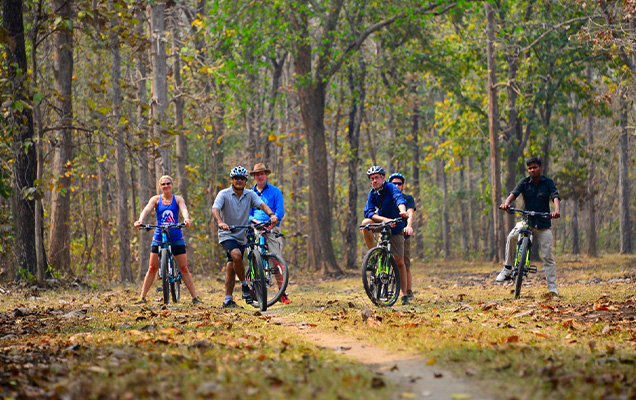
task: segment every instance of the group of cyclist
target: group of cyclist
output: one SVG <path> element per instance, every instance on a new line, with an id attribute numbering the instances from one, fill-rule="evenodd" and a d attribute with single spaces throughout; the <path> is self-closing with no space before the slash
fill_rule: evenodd
<path id="1" fill-rule="evenodd" d="M 245 230 L 232 231 L 230 226 L 269 221 L 272 229 L 266 232 L 269 250 L 273 253 L 282 257 L 283 240 L 275 233 L 280 231 L 280 223 L 285 214 L 283 197 L 280 189 L 266 182 L 271 172 L 263 163 L 257 163 L 251 172 L 239 165 L 230 171 L 231 186 L 218 193 L 212 207 L 212 214 L 217 223 L 219 242 L 226 252 L 227 258 L 223 308 L 240 308 L 233 298 L 236 275 L 242 286 L 242 298 L 250 304 L 253 295 L 247 283 L 243 263 L 246 241 Z M 391 252 L 398 266 L 403 305 L 408 305 L 414 297 L 412 285 L 410 254 L 410 238 L 413 234 L 414 213 L 416 209 L 413 197 L 403 193 L 406 178 L 400 173 L 393 173 L 385 180 L 386 172 L 381 166 L 372 166 L 365 172 L 372 186 L 366 202 L 362 224 L 386 222 L 401 217 L 402 221 L 392 225 L 390 238 Z M 519 195 L 523 196 L 525 207 L 527 211 L 550 212 L 550 199 L 556 206 L 551 218 L 560 218 L 560 197 L 553 180 L 544 176 L 540 158 L 534 156 L 526 161 L 529 176 L 520 180 L 499 208 L 506 211 Z M 162 176 L 159 181 L 162 193 L 151 198 L 134 225 L 140 227 L 145 216 L 155 210 L 157 225 L 178 222 L 180 213 L 183 217 L 185 226 L 190 227 L 190 217 L 183 198 L 173 194 L 173 179 L 169 176 Z M 554 259 L 552 253 L 552 233 L 549 219 L 530 220 L 530 228 L 538 241 L 543 259 L 549 294 L 558 296 Z M 192 296 L 194 305 L 202 303 L 197 294 L 187 263 L 186 247 L 180 229 L 174 229 L 171 233 L 171 248 L 184 282 Z M 146 296 L 155 278 L 159 266 L 158 249 L 161 233 L 158 227 L 152 240 L 149 267 L 142 287 L 140 303 L 146 303 Z M 512 273 L 512 259 L 519 226 L 517 226 L 508 234 L 504 267 L 495 280 L 499 282 L 509 279 Z M 364 241 L 369 250 L 377 243 L 372 231 L 362 230 Z M 251 189 L 247 189 L 247 179 L 251 175 L 256 182 Z M 289 297 L 285 293 L 281 298 L 282 304 L 290 303 Z"/>

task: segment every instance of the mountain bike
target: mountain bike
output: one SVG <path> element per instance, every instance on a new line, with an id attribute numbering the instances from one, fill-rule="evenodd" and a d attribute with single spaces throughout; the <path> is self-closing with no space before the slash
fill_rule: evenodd
<path id="1" fill-rule="evenodd" d="M 375 223 L 360 225 L 360 228 L 376 232 L 380 231 L 381 235 L 377 246 L 369 250 L 365 255 L 362 266 L 362 280 L 365 291 L 367 295 L 375 305 L 388 307 L 394 305 L 399 296 L 400 290 L 400 279 L 399 270 L 396 262 L 390 251 L 390 246 L 391 226 L 400 222 L 404 219 L 400 217 L 390 221 L 379 223 Z"/>
<path id="2" fill-rule="evenodd" d="M 267 247 L 265 235 L 260 235 L 258 242 L 256 239 L 256 230 L 264 231 L 268 229 L 269 221 L 251 225 L 240 225 L 230 226 L 230 230 L 246 229 L 247 246 L 247 255 L 248 265 L 246 271 L 246 279 L 250 285 L 251 289 L 254 293 L 258 307 L 261 311 L 266 311 L 268 307 L 276 303 L 285 291 L 288 283 L 289 273 L 285 262 L 281 258 L 274 254 L 270 253 Z M 275 283 L 277 288 L 273 287 Z M 270 295 L 268 298 L 268 291 Z"/>
<path id="3" fill-rule="evenodd" d="M 537 273 L 537 267 L 530 265 L 530 256 L 532 245 L 533 234 L 528 221 L 530 217 L 545 218 L 552 218 L 551 214 L 533 211 L 528 211 L 509 207 L 506 211 L 511 214 L 518 213 L 522 215 L 523 224 L 519 232 L 515 252 L 515 256 L 511 278 L 515 283 L 515 299 L 519 299 L 523 280 L 529 273 Z"/>
<path id="4" fill-rule="evenodd" d="M 162 240 L 158 242 L 160 266 L 159 275 L 162 282 L 162 288 L 164 304 L 168 304 L 171 296 L 174 303 L 178 303 L 180 299 L 181 287 L 182 279 L 180 271 L 174 260 L 170 244 L 171 242 L 170 232 L 171 228 L 181 229 L 186 225 L 183 223 L 169 223 L 160 225 L 142 224 L 138 228 L 148 230 L 160 228 Z"/>

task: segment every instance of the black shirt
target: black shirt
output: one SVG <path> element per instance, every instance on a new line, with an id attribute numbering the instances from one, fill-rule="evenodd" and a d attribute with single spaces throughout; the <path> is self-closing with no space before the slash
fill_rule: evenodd
<path id="1" fill-rule="evenodd" d="M 525 204 L 525 210 L 539 212 L 550 213 L 550 206 L 549 201 L 556 198 L 561 199 L 557 189 L 553 180 L 542 175 L 539 180 L 538 184 L 535 184 L 530 177 L 521 179 L 511 193 L 517 198 L 521 193 Z M 551 228 L 551 220 L 546 218 L 530 217 L 528 221 L 530 226 L 539 229 Z"/>

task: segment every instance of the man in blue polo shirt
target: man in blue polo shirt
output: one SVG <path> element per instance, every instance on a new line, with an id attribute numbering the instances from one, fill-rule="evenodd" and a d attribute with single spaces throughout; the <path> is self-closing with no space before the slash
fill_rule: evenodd
<path id="1" fill-rule="evenodd" d="M 385 181 L 385 171 L 382 167 L 376 166 L 372 166 L 367 171 L 367 175 L 372 185 L 364 211 L 364 219 L 361 224 L 378 223 L 389 221 L 402 216 L 406 221 L 408 217 L 406 206 L 406 201 L 400 190 L 394 185 Z M 391 235 L 390 239 L 391 247 L 391 252 L 397 264 L 400 275 L 400 286 L 402 293 L 402 304 L 405 305 L 409 304 L 409 299 L 406 293 L 407 287 L 407 276 L 404 257 L 404 236 L 403 231 L 407 223 L 403 221 L 391 228 Z M 366 246 L 370 249 L 375 246 L 375 239 L 373 233 L 367 230 L 362 230 Z"/>
<path id="2" fill-rule="evenodd" d="M 261 200 L 269 206 L 280 222 L 265 234 L 269 251 L 283 259 L 282 253 L 283 247 L 283 238 L 275 234 L 280 232 L 280 223 L 283 219 L 285 214 L 282 191 L 277 187 L 268 183 L 268 176 L 272 173 L 263 163 L 256 163 L 250 173 L 256 183 L 252 188 L 255 193 L 260 196 Z M 252 208 L 250 214 L 250 220 L 255 223 L 260 223 L 269 220 L 269 216 L 263 211 L 257 208 Z M 292 303 L 285 292 L 281 297 L 281 303 L 286 304 Z M 281 274 L 277 274 L 277 278 L 282 278 Z M 283 283 L 279 281 L 279 287 Z"/>
<path id="3" fill-rule="evenodd" d="M 510 208 L 510 204 L 521 194 L 525 205 L 525 210 L 546 213 L 550 213 L 550 200 L 554 201 L 555 211 L 551 213 L 555 219 L 560 217 L 560 196 L 553 180 L 542 175 L 542 162 L 539 157 L 533 156 L 526 161 L 529 176 L 520 180 L 517 185 L 499 208 L 503 210 Z M 556 271 L 552 245 L 553 237 L 551 230 L 551 220 L 544 218 L 535 218 L 531 217 L 528 221 L 534 238 L 538 243 L 543 259 L 546 279 L 550 295 L 558 298 L 558 293 L 556 281 Z M 505 263 L 504 267 L 495 280 L 499 282 L 509 279 L 512 273 L 512 265 L 516 243 L 518 238 L 519 231 L 523 225 L 523 221 L 515 226 L 508 236 L 505 254 Z"/>

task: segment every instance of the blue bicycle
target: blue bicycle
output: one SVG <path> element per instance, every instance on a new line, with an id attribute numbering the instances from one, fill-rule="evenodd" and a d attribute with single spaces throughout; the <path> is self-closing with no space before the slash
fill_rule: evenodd
<path id="1" fill-rule="evenodd" d="M 139 226 L 140 229 L 151 230 L 157 228 L 161 229 L 161 235 L 162 239 L 159 243 L 159 254 L 160 264 L 159 275 L 162 282 L 162 287 L 164 304 L 168 304 L 171 296 L 174 303 L 178 303 L 180 299 L 182 277 L 179 269 L 174 259 L 170 245 L 171 241 L 170 232 L 171 228 L 181 229 L 186 225 L 183 223 L 170 223 L 166 224 L 160 225 L 143 224 Z"/>

